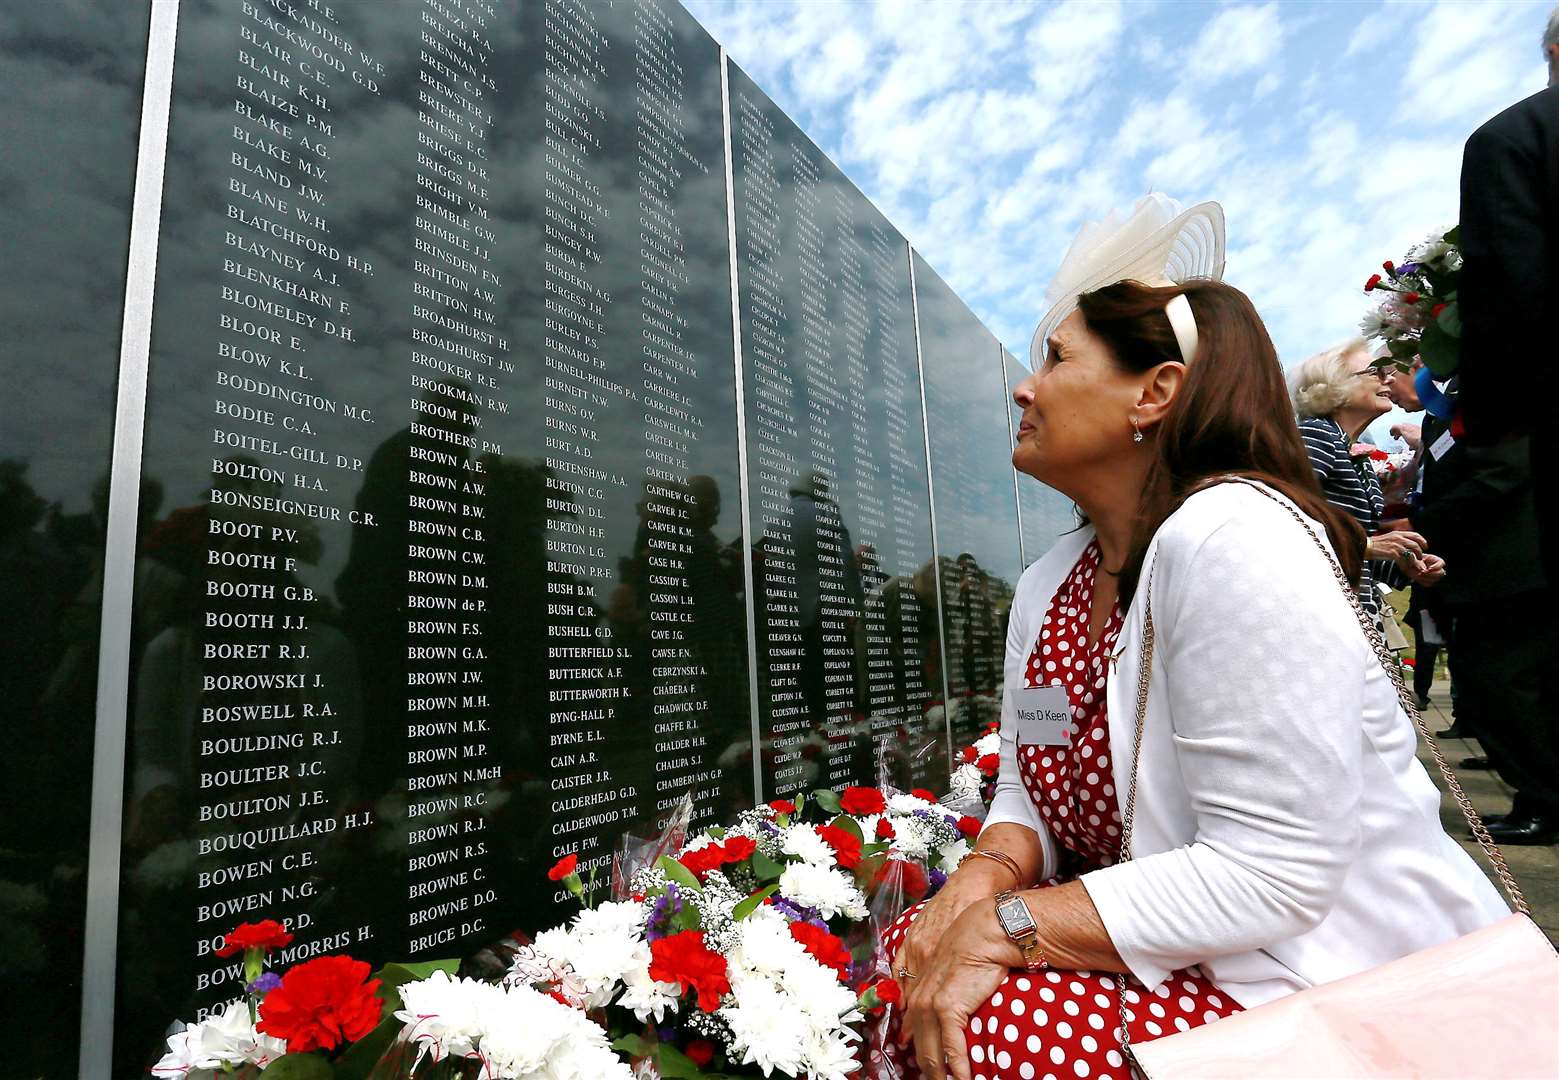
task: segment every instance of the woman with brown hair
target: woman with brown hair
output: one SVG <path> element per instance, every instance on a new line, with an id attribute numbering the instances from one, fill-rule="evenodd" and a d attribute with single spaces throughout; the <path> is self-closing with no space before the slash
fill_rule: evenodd
<path id="1" fill-rule="evenodd" d="M 1023 411 L 1013 464 L 1073 498 L 1088 521 L 1027 570 L 1016 589 L 1008 633 L 998 792 L 976 849 L 933 901 L 907 912 L 887 934 L 894 970 L 908 990 L 899 1034 L 907 1072 L 935 1079 L 1126 1077 L 1115 972 L 1136 977 L 1123 1005 L 1131 1039 L 1142 1043 L 1465 934 L 1506 914 L 1497 893 L 1439 823 L 1437 791 L 1415 759 L 1415 733 L 1363 632 L 1326 551 L 1356 583 L 1366 543 L 1357 523 L 1322 498 L 1296 427 L 1274 348 L 1247 297 L 1214 279 L 1222 270 L 1222 211 L 1210 203 L 1182 213 L 1171 201 L 1150 196 L 1127 223 L 1085 230 L 1058 275 L 1056 302 L 1030 348 L 1034 374 L 1013 392 Z M 1138 684 L 1144 634 L 1154 642 L 1149 678 Z"/>

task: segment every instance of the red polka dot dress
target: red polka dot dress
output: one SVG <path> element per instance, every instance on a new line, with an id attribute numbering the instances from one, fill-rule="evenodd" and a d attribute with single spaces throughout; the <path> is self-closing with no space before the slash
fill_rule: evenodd
<path id="1" fill-rule="evenodd" d="M 1024 786 L 1062 852 L 1061 873 L 1037 886 L 1050 887 L 1116 861 L 1119 853 L 1121 816 L 1111 772 L 1105 688 L 1109 665 L 1124 617 L 1117 604 L 1098 643 L 1088 644 L 1088 629 L 1094 582 L 1102 556 L 1096 541 L 1089 545 L 1053 598 L 1025 671 L 1028 686 L 1060 684 L 1066 689 L 1074 719 L 1069 746 L 1018 746 L 1018 764 Z M 1113 975 L 1083 971 L 1012 972 L 971 1019 L 966 1032 L 974 1080 L 1077 1080 L 1084 1077 L 1129 1080 L 1129 1069 L 1120 1050 L 1118 993 Z M 1150 994 L 1138 988 L 1127 990 L 1127 1014 L 1133 1042 L 1198 1027 L 1241 1009 L 1195 968 L 1175 972 Z M 918 905 L 899 918 L 884 936 L 890 958 L 894 957 L 919 912 Z M 900 1051 L 891 1042 L 887 1051 L 907 1079 L 920 1076 L 911 1050 Z"/>

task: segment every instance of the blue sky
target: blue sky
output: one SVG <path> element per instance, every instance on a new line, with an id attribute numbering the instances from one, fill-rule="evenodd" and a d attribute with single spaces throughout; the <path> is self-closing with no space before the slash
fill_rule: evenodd
<path id="1" fill-rule="evenodd" d="M 1219 4 L 1164 0 L 1041 3 L 992 0 L 683 0 L 711 33 L 889 217 L 1008 347 L 1024 358 L 1048 281 L 1079 225 L 1154 189 L 1187 203 L 1211 197 L 1225 204 L 1230 250 L 1225 278 L 1252 295 L 1287 365 L 1351 335 L 1365 306 L 1361 283 L 1382 261 L 1456 219 L 1461 146 L 1476 125 L 1546 82 L 1539 41 L 1549 8 L 1542 3 L 1466 2 Z"/>

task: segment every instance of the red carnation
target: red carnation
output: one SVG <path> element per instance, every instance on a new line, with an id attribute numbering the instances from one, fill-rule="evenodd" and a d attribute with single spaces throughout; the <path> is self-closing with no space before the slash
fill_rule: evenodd
<path id="1" fill-rule="evenodd" d="M 293 941 L 293 937 L 280 922 L 268 919 L 255 923 L 243 923 L 225 935 L 223 945 L 214 951 L 216 955 L 224 958 L 252 948 L 270 949 L 284 947 Z"/>
<path id="2" fill-rule="evenodd" d="M 710 844 L 698 849 L 686 852 L 678 856 L 678 861 L 701 882 L 709 871 L 719 868 L 724 862 L 724 851 L 720 844 Z"/>
<path id="3" fill-rule="evenodd" d="M 1402 295 L 1405 303 L 1412 304 L 1417 303 L 1420 299 L 1420 294 L 1415 291 L 1410 291 Z"/>
<path id="4" fill-rule="evenodd" d="M 570 853 L 558 861 L 548 872 L 547 877 L 554 882 L 563 880 L 576 872 L 578 861 L 578 853 Z"/>
<path id="5" fill-rule="evenodd" d="M 1438 318 L 1448 305 L 1444 303 L 1437 303 L 1432 309 L 1431 314 L 1433 318 Z"/>
<path id="6" fill-rule="evenodd" d="M 1382 263 L 1383 269 L 1388 273 L 1394 273 L 1395 269 L 1394 264 L 1390 259 Z"/>
<path id="7" fill-rule="evenodd" d="M 693 1039 L 685 1048 L 683 1053 L 701 1069 L 705 1068 L 712 1062 L 715 1052 L 715 1046 L 709 1039 Z"/>
<path id="8" fill-rule="evenodd" d="M 915 788 L 909 793 L 913 796 L 935 804 L 939 801 L 937 796 L 928 789 L 920 788 Z"/>
<path id="9" fill-rule="evenodd" d="M 1416 659 L 1412 657 L 1404 657 L 1402 660 L 1403 665 L 1409 667 L 1416 667 Z"/>
<path id="10" fill-rule="evenodd" d="M 999 771 L 999 755 L 995 754 L 988 754 L 979 758 L 977 762 L 977 766 L 981 772 L 987 776 L 993 776 Z"/>
<path id="11" fill-rule="evenodd" d="M 706 1012 L 713 1012 L 719 1007 L 721 998 L 730 991 L 726 962 L 723 956 L 706 948 L 702 931 L 686 930 L 651 942 L 652 959 L 649 968 L 649 976 L 656 981 L 679 984 L 684 992 L 690 989 L 696 991 L 699 1008 Z"/>
<path id="12" fill-rule="evenodd" d="M 725 863 L 736 863 L 741 862 L 752 856 L 756 850 L 756 843 L 752 838 L 738 834 L 726 840 L 721 846 Z"/>
<path id="13" fill-rule="evenodd" d="M 900 868 L 900 882 L 904 895 L 910 899 L 917 900 L 923 897 L 929 888 L 929 882 L 926 874 L 920 863 L 899 859 L 890 859 L 884 862 L 874 878 L 874 885 L 880 885 L 888 881 L 895 868 Z"/>
<path id="14" fill-rule="evenodd" d="M 879 840 L 892 840 L 896 835 L 896 831 L 890 821 L 886 818 L 880 818 L 875 827 L 875 837 Z"/>
<path id="15" fill-rule="evenodd" d="M 893 978 L 885 978 L 878 981 L 873 988 L 880 1000 L 886 1004 L 898 1004 L 902 998 L 901 986 Z"/>
<path id="16" fill-rule="evenodd" d="M 1373 291 L 1376 287 L 1380 285 L 1382 278 L 1380 274 L 1373 274 L 1367 281 L 1364 287 L 1364 291 L 1369 292 Z"/>
<path id="17" fill-rule="evenodd" d="M 1371 460 L 1384 461 L 1389 459 L 1390 455 L 1385 451 L 1378 448 L 1373 448 L 1367 453 Z"/>
<path id="18" fill-rule="evenodd" d="M 866 815 L 882 813 L 886 808 L 886 800 L 878 788 L 853 786 L 846 788 L 840 799 L 840 805 L 844 812 L 853 815 Z"/>
<path id="19" fill-rule="evenodd" d="M 971 763 L 975 761 L 978 755 L 976 749 L 972 744 L 963 748 L 961 756 L 964 763 Z"/>
<path id="20" fill-rule="evenodd" d="M 858 866 L 862 858 L 861 847 L 861 840 L 846 830 L 834 825 L 816 826 L 816 832 L 833 850 L 840 866 L 845 869 L 853 869 Z"/>
<path id="21" fill-rule="evenodd" d="M 779 814 L 792 814 L 796 812 L 796 807 L 795 803 L 789 800 L 781 799 L 769 801 L 768 806 Z"/>
<path id="22" fill-rule="evenodd" d="M 845 977 L 850 960 L 849 953 L 840 939 L 826 929 L 807 922 L 797 921 L 789 924 L 790 935 L 804 947 L 805 951 L 816 959 L 821 965 L 833 969 L 842 981 Z"/>
<path id="23" fill-rule="evenodd" d="M 258 1031 L 287 1041 L 289 1053 L 298 1053 L 319 1049 L 330 1050 L 366 1037 L 381 1021 L 382 1003 L 377 994 L 379 979 L 369 979 L 370 964 L 342 955 L 328 955 L 296 965 L 283 976 L 280 986 L 268 993 L 259 1006 Z"/>
<path id="24" fill-rule="evenodd" d="M 981 823 L 975 818 L 971 816 L 965 815 L 960 817 L 957 823 L 958 830 L 966 837 L 972 839 L 978 836 L 981 828 Z"/>

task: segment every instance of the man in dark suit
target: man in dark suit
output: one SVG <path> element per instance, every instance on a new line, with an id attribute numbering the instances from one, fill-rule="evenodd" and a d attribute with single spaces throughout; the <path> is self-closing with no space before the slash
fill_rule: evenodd
<path id="1" fill-rule="evenodd" d="M 1551 318 L 1559 303 L 1559 15 L 1557 10 L 1542 37 L 1550 87 L 1510 107 L 1480 127 L 1466 143 L 1461 180 L 1460 244 L 1464 260 L 1458 297 L 1463 326 L 1457 423 L 1431 441 L 1426 431 L 1422 499 L 1411 524 L 1447 562 L 1443 597 L 1453 614 L 1460 704 L 1499 775 L 1515 790 L 1512 811 L 1490 830 L 1500 843 L 1551 843 L 1559 838 L 1559 624 L 1554 607 L 1559 581 L 1559 464 L 1551 417 L 1514 397 L 1513 388 L 1532 365 L 1551 369 L 1559 355 Z"/>
<path id="2" fill-rule="evenodd" d="M 1552 317 L 1559 305 L 1559 86 L 1559 11 L 1555 11 L 1542 41 L 1550 72 L 1550 87 L 1504 110 L 1477 130 L 1466 143 L 1461 179 L 1460 239 L 1464 261 L 1458 297 L 1462 320 L 1461 415 L 1467 444 L 1489 447 L 1515 435 L 1530 434 L 1534 478 L 1537 485 L 1537 517 L 1545 563 L 1551 576 L 1559 578 L 1559 461 L 1551 414 L 1516 406 L 1511 400 L 1512 373 L 1533 366 L 1552 368 L 1559 355 Z"/>

